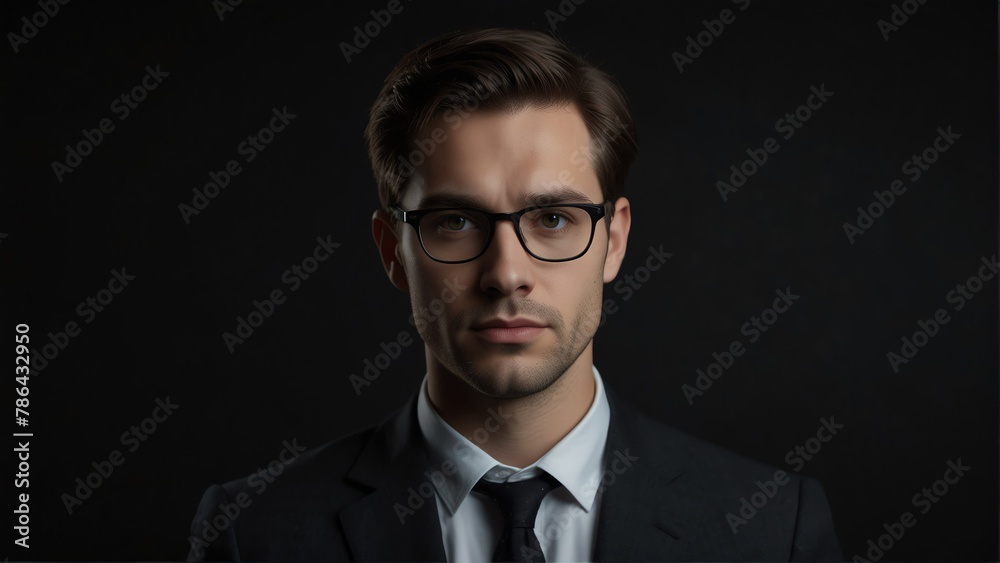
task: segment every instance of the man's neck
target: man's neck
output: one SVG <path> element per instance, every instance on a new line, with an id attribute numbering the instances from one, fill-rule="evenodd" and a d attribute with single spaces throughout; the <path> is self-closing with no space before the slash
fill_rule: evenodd
<path id="1" fill-rule="evenodd" d="M 593 403 L 596 387 L 592 367 L 592 342 L 557 381 L 541 392 L 517 399 L 498 399 L 481 394 L 434 360 L 428 349 L 428 398 L 435 409 L 448 424 L 499 462 L 521 469 L 538 460 L 573 429 L 583 418 Z"/>

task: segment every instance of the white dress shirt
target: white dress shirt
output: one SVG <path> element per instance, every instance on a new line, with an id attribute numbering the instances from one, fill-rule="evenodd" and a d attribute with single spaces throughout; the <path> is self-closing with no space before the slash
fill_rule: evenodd
<path id="1" fill-rule="evenodd" d="M 472 442 L 460 434 L 443 420 L 427 397 L 426 376 L 422 382 L 417 405 L 418 421 L 432 469 L 441 477 L 433 480 L 443 543 L 447 559 L 452 562 L 477 562 L 490 561 L 502 530 L 502 515 L 491 498 L 471 490 L 481 477 L 494 482 L 518 481 L 537 476 L 543 470 L 557 479 L 561 485 L 546 495 L 540 506 L 534 528 L 546 561 L 591 561 L 596 537 L 600 483 L 604 465 L 603 455 L 610 421 L 610 410 L 598 369 L 592 365 L 596 386 L 595 398 L 585 416 L 569 433 L 538 460 L 525 468 L 517 468 L 500 463 L 476 445 L 487 443 L 491 434 L 499 429 L 508 413 L 492 411 L 485 413 L 483 425 L 474 432 Z"/>

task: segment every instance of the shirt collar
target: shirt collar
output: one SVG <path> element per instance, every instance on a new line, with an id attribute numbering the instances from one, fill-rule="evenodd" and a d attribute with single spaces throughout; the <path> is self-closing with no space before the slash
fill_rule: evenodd
<path id="1" fill-rule="evenodd" d="M 595 394 L 593 402 L 583 418 L 568 434 L 538 460 L 525 468 L 517 468 L 500 463 L 445 422 L 427 398 L 426 389 L 426 374 L 421 384 L 417 407 L 418 422 L 431 462 L 430 479 L 451 515 L 455 513 L 477 482 L 483 477 L 491 481 L 518 481 L 536 476 L 543 470 L 553 476 L 568 490 L 583 509 L 588 512 L 593 508 L 603 467 L 603 455 L 610 419 L 610 409 L 601 378 L 596 366 L 592 366 L 595 382 Z M 483 426 L 483 431 L 502 423 L 504 413 L 490 410 Z M 488 439 L 488 434 L 483 434 L 482 444 Z"/>

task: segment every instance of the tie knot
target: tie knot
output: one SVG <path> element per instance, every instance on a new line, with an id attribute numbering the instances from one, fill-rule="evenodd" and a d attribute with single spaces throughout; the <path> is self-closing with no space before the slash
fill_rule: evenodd
<path id="1" fill-rule="evenodd" d="M 493 499 L 499 507 L 503 516 L 505 528 L 534 528 L 534 522 L 542 500 L 548 492 L 559 486 L 559 482 L 552 476 L 543 472 L 540 476 L 520 481 L 499 483 L 487 481 L 483 478 L 475 485 L 473 490 L 483 493 Z"/>

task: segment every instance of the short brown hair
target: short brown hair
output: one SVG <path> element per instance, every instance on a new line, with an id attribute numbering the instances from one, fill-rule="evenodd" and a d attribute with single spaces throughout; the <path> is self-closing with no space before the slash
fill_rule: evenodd
<path id="1" fill-rule="evenodd" d="M 479 109 L 514 112 L 528 105 L 544 107 L 573 103 L 580 112 L 590 134 L 594 168 L 605 199 L 614 200 L 623 193 L 627 171 L 638 150 L 634 126 L 624 93 L 614 78 L 589 63 L 551 35 L 531 30 L 493 28 L 451 33 L 432 39 L 405 55 L 390 72 L 372 108 L 365 136 L 382 207 L 386 210 L 399 203 L 406 180 L 427 154 L 412 144 L 434 118 L 450 110 Z"/>

